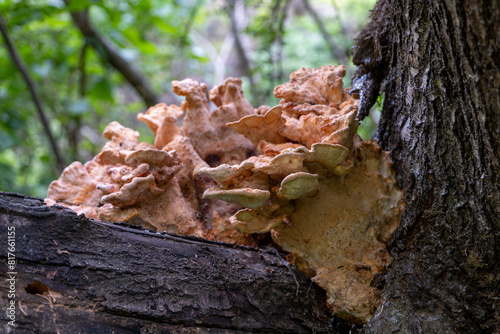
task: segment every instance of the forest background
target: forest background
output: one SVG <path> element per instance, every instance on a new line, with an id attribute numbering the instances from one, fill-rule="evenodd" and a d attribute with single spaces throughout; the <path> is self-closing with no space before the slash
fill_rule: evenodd
<path id="1" fill-rule="evenodd" d="M 357 34 L 366 23 L 376 0 L 264 0 L 260 1 L 214 0 L 0 0 L 0 21 L 26 69 L 40 98 L 42 111 L 48 121 L 48 127 L 44 127 L 26 82 L 12 59 L 4 39 L 0 47 L 0 190 L 44 197 L 50 182 L 58 177 L 64 167 L 73 161 L 88 161 L 99 152 L 105 141 L 101 134 L 107 124 L 114 120 L 141 132 L 141 141 L 153 143 L 153 134 L 145 124 L 136 120 L 137 113 L 146 111 L 152 101 L 179 104 L 183 100 L 171 92 L 171 81 L 189 77 L 207 84 L 209 88 L 221 83 L 227 77 L 242 77 L 244 93 L 253 106 L 278 104 L 272 93 L 275 86 L 287 81 L 290 73 L 298 68 L 345 64 L 348 70 L 343 85 L 348 88 L 354 68 L 351 62 L 350 49 Z M 372 138 L 381 112 L 377 106 L 362 124 L 358 132 L 363 139 Z M 132 71 L 145 81 L 151 94 L 139 94 L 123 71 Z M 117 65 L 109 51 L 114 51 L 122 63 Z M 51 146 L 48 131 L 55 140 Z"/>

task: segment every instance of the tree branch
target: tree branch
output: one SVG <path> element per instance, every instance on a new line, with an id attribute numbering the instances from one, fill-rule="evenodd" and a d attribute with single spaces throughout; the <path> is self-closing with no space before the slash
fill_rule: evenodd
<path id="1" fill-rule="evenodd" d="M 196 2 L 191 9 L 188 19 L 185 26 L 185 30 L 183 34 L 179 40 L 179 44 L 181 48 L 185 46 L 187 42 L 187 40 L 191 31 L 191 29 L 199 9 L 201 5 L 201 0 L 197 0 Z"/>
<path id="2" fill-rule="evenodd" d="M 85 41 L 80 52 L 79 63 L 78 61 L 79 79 L 79 96 L 83 98 L 86 94 L 86 85 L 87 81 L 86 70 L 87 49 L 89 45 L 87 41 Z"/>
<path id="3" fill-rule="evenodd" d="M 275 40 L 277 44 L 278 48 L 277 56 L 275 62 L 278 66 L 277 73 L 275 76 L 276 82 L 275 80 L 275 85 L 281 84 L 284 81 L 285 77 L 283 70 L 283 51 L 284 41 L 283 37 L 284 33 L 284 24 L 286 19 L 289 6 L 291 2 L 290 0 L 285 0 L 281 9 L 279 8 L 281 1 L 279 1 L 280 3 L 277 3 L 277 7 L 276 10 L 279 10 L 278 14 L 276 36 Z"/>
<path id="4" fill-rule="evenodd" d="M 255 99 L 257 94 L 255 87 L 255 83 L 250 67 L 250 61 L 247 56 L 240 34 L 241 28 L 238 24 L 242 20 L 242 15 L 238 15 L 238 10 L 237 6 L 244 6 L 244 4 L 239 1 L 233 0 L 229 2 L 230 6 L 229 11 L 230 15 L 231 29 L 234 39 L 235 48 L 238 54 L 239 59 L 244 73 L 248 78 L 250 83 L 250 89 L 252 94 L 252 98 Z"/>
<path id="5" fill-rule="evenodd" d="M 305 7 L 317 25 L 320 31 L 330 50 L 332 57 L 338 59 L 340 63 L 344 64 L 348 64 L 348 59 L 346 53 L 340 48 L 336 46 L 327 30 L 322 21 L 314 9 L 313 9 L 308 0 L 302 0 Z"/>
<path id="6" fill-rule="evenodd" d="M 36 108 L 46 135 L 49 140 L 52 150 L 57 162 L 57 169 L 62 170 L 66 164 L 55 139 L 51 131 L 49 122 L 45 114 L 42 103 L 37 91 L 34 83 L 23 60 L 20 56 L 15 46 L 10 39 L 7 27 L 3 18 L 0 13 L 0 29 L 9 53 L 16 66 L 21 73 L 23 78 L 27 85 Z"/>
<path id="7" fill-rule="evenodd" d="M 223 41 L 219 51 L 218 51 L 211 42 L 202 35 L 193 29 L 190 35 L 194 42 L 202 46 L 206 52 L 211 62 L 214 67 L 214 82 L 223 82 L 225 75 L 225 65 L 229 57 L 234 41 L 234 36 L 231 34 L 226 34 Z"/>
<path id="8" fill-rule="evenodd" d="M 115 49 L 110 42 L 109 42 L 96 31 L 89 21 L 88 10 L 78 12 L 71 12 L 71 15 L 75 24 L 85 38 L 87 38 L 95 49 L 103 52 L 107 60 L 115 69 L 121 73 L 124 77 L 134 88 L 144 101 L 145 105 L 148 107 L 158 103 L 159 99 L 154 92 L 147 79 L 131 64 L 124 59 Z"/>

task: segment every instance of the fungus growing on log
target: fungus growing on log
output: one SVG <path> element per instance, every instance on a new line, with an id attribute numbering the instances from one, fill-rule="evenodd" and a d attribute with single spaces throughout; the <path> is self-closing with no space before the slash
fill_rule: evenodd
<path id="1" fill-rule="evenodd" d="M 365 323 L 372 317 L 380 299 L 380 291 L 373 283 L 383 273 L 390 260 L 386 247 L 387 240 L 398 225 L 403 208 L 401 191 L 397 187 L 391 167 L 392 162 L 388 153 L 383 151 L 375 141 L 362 141 L 356 134 L 358 123 L 356 117 L 358 101 L 342 89 L 342 79 L 345 73 L 344 66 L 327 66 L 317 69 L 301 69 L 291 74 L 289 83 L 276 87 L 275 96 L 281 99 L 280 104 L 263 115 L 246 116 L 239 121 L 228 124 L 230 128 L 242 133 L 256 145 L 260 154 L 232 166 L 226 165 L 210 168 L 201 168 L 199 172 L 208 175 L 217 182 L 217 186 L 206 191 L 205 196 L 237 203 L 246 207 L 229 218 L 234 227 L 245 233 L 263 233 L 271 231 L 272 239 L 290 254 L 290 260 L 327 291 L 329 308 L 337 315 L 353 323 Z M 259 199 L 245 202 L 240 198 L 254 198 L 259 193 Z"/>
<path id="2" fill-rule="evenodd" d="M 210 112 L 205 85 L 190 79 L 172 82 L 173 92 L 186 98 L 181 106 L 158 104 L 137 118 L 146 123 L 155 134 L 154 144 L 140 143 L 138 133 L 112 121 L 103 134 L 109 141 L 98 155 L 85 164 L 75 162 L 66 168 L 59 179 L 50 184 L 46 203 L 66 206 L 91 218 L 109 221 L 122 221 L 161 231 L 193 235 L 219 241 L 256 245 L 250 234 L 270 232 L 274 241 L 290 254 L 289 259 L 327 291 L 329 307 L 334 313 L 352 323 L 365 323 L 372 317 L 380 299 L 379 281 L 391 259 L 385 245 L 398 223 L 404 207 L 401 191 L 397 188 L 389 154 L 381 149 L 375 141 L 362 141 L 357 135 L 357 99 L 349 95 L 342 85 L 345 66 L 327 66 L 317 69 L 301 69 L 291 74 L 289 82 L 275 88 L 274 93 L 281 100 L 278 106 L 253 108 L 244 97 L 239 79 L 230 78 L 209 92 L 208 97 L 217 107 Z"/>
<path id="3" fill-rule="evenodd" d="M 174 92 L 187 98 L 182 106 L 159 104 L 150 108 L 145 114 L 139 114 L 138 119 L 146 123 L 155 134 L 154 145 L 139 142 L 139 133 L 112 121 L 103 133 L 109 141 L 98 155 L 84 165 L 79 162 L 74 162 L 64 170 L 59 180 L 53 181 L 49 188 L 46 203 L 50 205 L 59 204 L 70 208 L 91 218 L 112 221 L 126 222 L 155 230 L 202 237 L 207 239 L 247 245 L 255 245 L 253 238 L 232 228 L 228 218 L 241 207 L 217 200 L 206 200 L 202 198 L 203 191 L 216 183 L 197 173 L 200 168 L 218 165 L 222 163 L 238 163 L 256 153 L 256 147 L 243 136 L 225 126 L 226 122 L 233 122 L 249 114 L 253 114 L 254 110 L 246 100 L 241 89 L 241 80 L 230 78 L 223 84 L 212 89 L 208 94 L 217 106 L 216 111 L 210 112 L 205 85 L 190 79 L 173 82 Z M 184 114 L 183 126 L 178 121 Z"/>

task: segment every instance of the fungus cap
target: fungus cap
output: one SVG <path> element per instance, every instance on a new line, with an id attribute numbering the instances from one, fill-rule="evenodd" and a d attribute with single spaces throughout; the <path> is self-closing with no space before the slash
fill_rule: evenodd
<path id="1" fill-rule="evenodd" d="M 298 172 L 287 176 L 282 180 L 281 185 L 278 192 L 278 195 L 290 200 L 313 196 L 317 193 L 319 186 L 319 175 L 302 172 Z"/>
<path id="2" fill-rule="evenodd" d="M 223 190 L 212 188 L 205 191 L 202 198 L 209 199 L 218 199 L 232 203 L 234 203 L 247 208 L 256 208 L 262 206 L 270 197 L 270 192 L 265 190 L 246 188 Z"/>

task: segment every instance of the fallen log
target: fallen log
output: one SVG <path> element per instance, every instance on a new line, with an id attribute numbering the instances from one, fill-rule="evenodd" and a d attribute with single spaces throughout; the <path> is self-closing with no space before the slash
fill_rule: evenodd
<path id="1" fill-rule="evenodd" d="M 166 233 L 158 233 L 126 225 L 93 221 L 66 208 L 45 206 L 43 200 L 13 193 L 0 193 L 0 232 L 3 241 L 0 254 L 2 266 L 8 268 L 0 273 L 6 289 L 1 298 L 8 311 L 0 314 L 2 331 L 20 333 L 226 333 L 238 332 L 281 333 L 342 332 L 350 329 L 343 321 L 332 317 L 326 306 L 324 292 L 290 264 L 274 249 L 264 250 L 213 242 L 193 237 L 183 237 Z"/>

